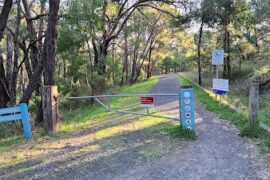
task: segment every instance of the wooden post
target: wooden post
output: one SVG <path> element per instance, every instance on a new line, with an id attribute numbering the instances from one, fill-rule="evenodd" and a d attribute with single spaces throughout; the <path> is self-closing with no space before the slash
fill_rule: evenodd
<path id="1" fill-rule="evenodd" d="M 43 120 L 45 129 L 55 132 L 58 131 L 59 125 L 59 119 L 58 100 L 58 93 L 57 86 L 44 86 L 43 91 Z"/>
<path id="2" fill-rule="evenodd" d="M 255 127 L 258 114 L 259 100 L 259 83 L 257 82 L 252 82 L 251 85 L 250 89 L 249 106 L 249 126 L 251 129 L 255 129 L 253 128 Z"/>

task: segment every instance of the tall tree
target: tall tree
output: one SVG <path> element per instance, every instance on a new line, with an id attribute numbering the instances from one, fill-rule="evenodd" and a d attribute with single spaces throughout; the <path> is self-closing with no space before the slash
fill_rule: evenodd
<path id="1" fill-rule="evenodd" d="M 27 87 L 24 92 L 20 102 L 24 102 L 28 103 L 38 83 L 44 69 L 45 68 L 44 84 L 48 85 L 52 85 L 54 83 L 55 55 L 55 50 L 57 34 L 57 28 L 56 28 L 58 20 L 58 14 L 60 2 L 60 0 L 50 0 L 49 3 L 49 15 L 48 22 L 45 39 L 43 47 L 42 52 L 41 58 L 36 67 L 30 79 L 30 81 Z"/>
<path id="2" fill-rule="evenodd" d="M 217 22 L 217 18 L 215 13 L 216 11 L 216 3 L 212 0 L 203 0 L 200 5 L 200 9 L 198 10 L 195 9 L 195 14 L 194 12 L 195 18 L 196 19 L 198 19 L 200 26 L 198 35 L 197 52 L 197 59 L 198 77 L 198 81 L 199 85 L 202 85 L 202 70 L 201 63 L 202 59 L 201 55 L 202 43 L 203 34 L 204 26 L 213 27 L 216 22 Z"/>
<path id="3" fill-rule="evenodd" d="M 0 107 L 5 107 L 10 99 L 10 95 L 8 89 L 8 83 L 6 77 L 4 66 L 4 61 L 3 56 L 1 51 L 0 53 Z M 5 0 L 4 4 L 1 11 L 0 18 L 0 43 L 3 38 L 7 22 L 12 6 L 12 0 Z"/>

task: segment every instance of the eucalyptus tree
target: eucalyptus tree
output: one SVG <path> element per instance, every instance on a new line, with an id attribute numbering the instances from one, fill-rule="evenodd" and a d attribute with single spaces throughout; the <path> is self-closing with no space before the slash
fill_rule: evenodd
<path id="1" fill-rule="evenodd" d="M 270 9 L 270 1 L 268 0 L 251 0 L 249 3 L 252 15 L 252 23 L 254 27 L 253 38 L 251 39 L 255 45 L 259 52 L 260 47 L 259 43 L 261 42 L 262 43 L 269 44 L 270 40 L 270 33 L 269 35 L 270 29 L 270 17 L 269 13 Z"/>
<path id="2" fill-rule="evenodd" d="M 44 42 L 41 55 L 41 58 L 33 71 L 33 73 L 29 81 L 29 83 L 25 90 L 21 99 L 21 102 L 29 102 L 33 92 L 35 89 L 43 72 L 44 72 L 44 84 L 47 85 L 54 85 L 55 57 L 55 50 L 57 34 L 57 28 L 56 30 L 58 19 L 58 13 L 60 4 L 60 0 L 49 0 L 49 14 L 47 28 Z"/>
<path id="3" fill-rule="evenodd" d="M 198 35 L 197 52 L 197 59 L 198 77 L 198 81 L 199 85 L 202 85 L 202 77 L 201 56 L 202 42 L 202 38 L 205 25 L 206 26 L 212 28 L 215 26 L 218 20 L 217 15 L 217 5 L 215 0 L 203 0 L 199 5 L 199 9 L 195 9 L 195 12 L 193 12 L 194 14 L 195 20 L 200 22 L 200 26 Z"/>
<path id="4" fill-rule="evenodd" d="M 2 52 L 0 52 L 0 107 L 5 107 L 10 99 L 8 88 L 8 85 L 5 73 L 3 55 L 2 57 Z M 0 16 L 0 43 L 3 38 L 4 34 L 4 33 L 11 8 L 12 8 L 12 0 L 5 0 L 5 1 L 2 8 Z"/>
<path id="5" fill-rule="evenodd" d="M 104 89 L 106 77 L 110 77 L 109 72 L 110 67 L 108 65 L 110 61 L 110 56 L 109 52 L 112 45 L 115 53 L 115 45 L 118 38 L 126 33 L 124 30 L 128 21 L 132 21 L 131 18 L 135 12 L 142 12 L 142 9 L 147 8 L 151 8 L 164 13 L 166 10 L 162 9 L 162 4 L 166 4 L 178 6 L 186 3 L 185 1 L 175 0 L 140 0 L 132 1 L 124 0 L 120 1 L 106 0 L 95 0 L 91 1 L 83 0 L 72 0 L 69 7 L 62 15 L 63 19 L 61 20 L 64 27 L 66 23 L 70 24 L 73 28 L 66 28 L 66 32 L 78 29 L 78 33 L 84 36 L 84 41 L 80 42 L 88 47 L 88 52 L 91 70 L 91 84 L 93 84 L 92 89 L 96 89 L 95 85 L 101 87 L 97 91 Z M 127 60 L 128 54 L 127 47 L 125 47 L 125 55 L 124 53 L 125 60 L 123 64 L 123 69 L 126 73 L 126 78 L 128 73 Z M 136 73 L 133 79 L 137 79 L 140 73 Z M 125 46 L 127 46 L 127 38 L 125 38 Z M 148 46 L 145 52 L 147 55 Z M 134 74 L 135 70 L 130 72 Z"/>

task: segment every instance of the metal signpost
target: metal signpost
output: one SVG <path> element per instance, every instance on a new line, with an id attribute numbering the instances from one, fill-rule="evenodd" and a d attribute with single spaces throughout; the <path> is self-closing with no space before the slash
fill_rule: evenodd
<path id="1" fill-rule="evenodd" d="M 213 83 L 212 89 L 214 94 L 216 94 L 216 101 L 217 99 L 217 95 L 220 95 L 220 100 L 223 95 L 227 95 L 227 93 L 229 90 L 229 81 L 225 79 L 219 79 L 219 67 L 224 64 L 224 50 L 215 50 L 213 51 L 212 52 L 212 64 L 215 65 L 216 65 L 216 77 L 217 78 L 213 79 Z"/>
<path id="2" fill-rule="evenodd" d="M 226 79 L 213 79 L 213 88 L 212 86 L 213 91 L 217 92 L 217 94 L 222 94 L 220 95 L 225 94 L 229 91 L 229 81 Z"/>
<path id="3" fill-rule="evenodd" d="M 179 91 L 180 105 L 180 119 L 182 126 L 184 129 L 188 129 L 195 132 L 195 115 L 194 108 L 195 110 L 194 103 L 194 97 L 193 88 L 190 86 L 181 86 L 180 93 Z"/>
<path id="4" fill-rule="evenodd" d="M 145 96 L 141 97 L 141 107 L 148 109 L 147 110 L 147 114 L 149 114 L 149 108 L 153 108 L 154 106 L 154 97 L 150 96 Z"/>

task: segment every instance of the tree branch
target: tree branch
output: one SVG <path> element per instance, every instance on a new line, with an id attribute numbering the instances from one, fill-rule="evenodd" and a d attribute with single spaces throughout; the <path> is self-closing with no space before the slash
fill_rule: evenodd
<path id="1" fill-rule="evenodd" d="M 38 20 L 43 17 L 46 16 L 48 16 L 48 13 L 43 13 L 45 14 L 41 14 L 34 16 L 36 17 L 27 17 L 26 19 L 30 21 L 37 20 Z"/>
<path id="2" fill-rule="evenodd" d="M 6 25 L 10 11 L 12 6 L 12 2 L 14 1 L 11 0 L 5 0 L 4 3 L 4 5 L 3 5 L 0 17 L 0 41 L 2 40 Z"/>

